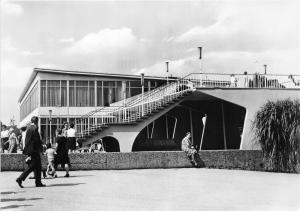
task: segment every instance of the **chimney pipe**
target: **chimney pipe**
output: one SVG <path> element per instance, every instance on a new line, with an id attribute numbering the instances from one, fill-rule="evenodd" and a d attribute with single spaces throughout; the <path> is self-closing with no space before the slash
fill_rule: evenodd
<path id="1" fill-rule="evenodd" d="M 199 51 L 199 58 L 201 61 L 202 57 L 202 47 L 198 47 Z"/>

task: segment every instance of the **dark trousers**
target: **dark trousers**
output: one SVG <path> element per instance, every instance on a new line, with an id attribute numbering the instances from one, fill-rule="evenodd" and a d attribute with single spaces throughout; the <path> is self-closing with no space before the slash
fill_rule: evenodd
<path id="1" fill-rule="evenodd" d="M 35 155 L 31 156 L 31 160 L 28 164 L 26 168 L 23 172 L 18 179 L 21 179 L 19 180 L 24 181 L 31 172 L 34 171 L 35 181 L 36 185 L 39 184 L 41 184 L 41 169 L 42 171 L 41 160 L 39 153 L 38 155 Z"/>
<path id="2" fill-rule="evenodd" d="M 6 145 L 3 144 L 9 140 L 9 138 L 7 137 L 3 138 L 1 138 L 1 146 L 3 150 L 4 152 L 4 150 L 8 150 L 9 146 L 9 143 L 4 144 Z"/>

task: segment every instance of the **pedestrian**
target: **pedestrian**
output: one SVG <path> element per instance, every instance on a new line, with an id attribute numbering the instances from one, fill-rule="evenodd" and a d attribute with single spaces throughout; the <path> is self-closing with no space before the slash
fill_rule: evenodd
<path id="1" fill-rule="evenodd" d="M 25 139 L 25 147 L 23 153 L 23 154 L 27 155 L 26 162 L 28 164 L 26 168 L 23 172 L 16 180 L 16 181 L 21 188 L 23 188 L 22 183 L 33 170 L 35 178 L 35 183 L 36 187 L 42 187 L 46 186 L 41 182 L 41 172 L 42 170 L 40 153 L 41 153 L 43 149 L 42 146 L 42 142 L 40 138 L 40 135 L 38 131 L 38 117 L 34 116 L 31 119 L 31 124 L 28 126 Z"/>
<path id="2" fill-rule="evenodd" d="M 66 123 L 65 121 L 64 126 L 62 130 L 62 136 L 63 136 L 67 138 L 67 132 L 69 128 L 69 125 L 67 121 Z"/>
<path id="3" fill-rule="evenodd" d="M 70 123 L 70 127 L 67 131 L 67 138 L 68 148 L 69 152 L 75 152 L 76 146 L 76 130 L 74 128 L 74 123 L 72 123 L 74 122 Z"/>
<path id="4" fill-rule="evenodd" d="M 26 126 L 22 126 L 24 127 L 21 127 L 21 143 L 20 143 L 22 151 L 24 150 L 25 144 L 26 131 L 27 127 Z"/>
<path id="5" fill-rule="evenodd" d="M 190 132 L 187 132 L 185 137 L 184 137 L 182 141 L 181 146 L 182 151 L 184 151 L 194 167 L 201 167 L 202 165 L 201 160 L 199 156 L 198 152 L 193 145 L 190 139 L 191 137 L 191 136 Z"/>
<path id="6" fill-rule="evenodd" d="M 17 141 L 17 137 L 15 133 L 13 128 L 10 128 L 9 131 L 9 138 L 7 142 L 5 143 L 4 144 L 4 145 L 8 143 L 9 144 L 8 149 L 8 153 L 17 153 L 17 147 L 18 143 Z"/>
<path id="7" fill-rule="evenodd" d="M 62 130 L 61 129 L 57 129 L 56 132 L 56 140 L 57 146 L 56 150 L 57 156 L 55 156 L 55 170 L 59 164 L 60 164 L 63 169 L 65 169 L 66 173 L 67 174 L 63 177 L 69 177 L 69 174 L 70 160 L 68 155 L 67 140 L 62 134 Z"/>
<path id="8" fill-rule="evenodd" d="M 1 145 L 2 149 L 1 151 L 5 152 L 5 150 L 7 150 L 9 146 L 7 140 L 8 142 L 9 136 L 9 130 L 8 130 L 6 125 L 2 125 L 1 138 Z M 6 143 L 8 144 L 3 144 Z"/>
<path id="9" fill-rule="evenodd" d="M 57 176 L 54 166 L 54 161 L 56 153 L 57 155 L 56 151 L 52 148 L 51 143 L 48 143 L 47 146 L 47 148 L 45 152 L 47 156 L 48 163 L 47 168 L 47 175 L 50 175 L 54 177 L 58 177 Z M 51 170 L 51 175 L 50 173 Z"/>

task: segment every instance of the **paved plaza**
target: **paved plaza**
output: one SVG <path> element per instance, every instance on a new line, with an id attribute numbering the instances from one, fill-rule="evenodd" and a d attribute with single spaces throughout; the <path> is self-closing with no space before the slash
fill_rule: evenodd
<path id="1" fill-rule="evenodd" d="M 300 175 L 235 170 L 201 169 L 185 168 L 187 169 L 156 169 L 134 170 L 110 170 L 88 171 L 72 171 L 70 178 L 63 178 L 64 172 L 58 172 L 59 177 L 55 179 L 42 179 L 48 187 L 40 188 L 34 188 L 34 180 L 28 178 L 23 184 L 26 188 L 20 189 L 15 181 L 20 172 L 1 172 L 0 180 L 1 200 L 1 210 L 49 210 L 53 211 L 66 210 L 167 210 L 287 210 L 300 210 Z"/>

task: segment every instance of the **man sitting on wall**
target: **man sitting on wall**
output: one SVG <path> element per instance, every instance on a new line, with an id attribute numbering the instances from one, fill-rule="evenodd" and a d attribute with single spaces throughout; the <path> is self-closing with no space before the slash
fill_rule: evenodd
<path id="1" fill-rule="evenodd" d="M 189 158 L 191 162 L 194 167 L 199 167 L 203 166 L 203 162 L 201 160 L 197 150 L 195 148 L 191 142 L 190 137 L 191 139 L 191 135 L 190 132 L 187 132 L 185 137 L 183 139 L 181 145 L 181 149 L 186 153 L 188 158 Z"/>

